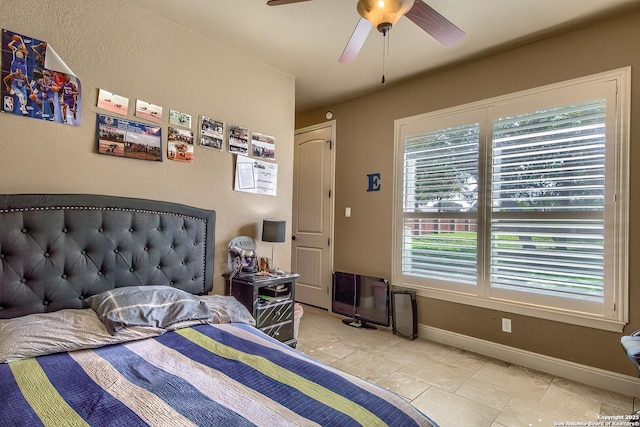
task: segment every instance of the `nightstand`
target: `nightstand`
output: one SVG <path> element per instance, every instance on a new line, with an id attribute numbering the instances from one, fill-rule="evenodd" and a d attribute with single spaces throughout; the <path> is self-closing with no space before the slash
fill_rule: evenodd
<path id="1" fill-rule="evenodd" d="M 300 274 L 292 273 L 273 277 L 257 276 L 253 274 L 242 273 L 235 275 L 230 281 L 230 274 L 226 272 L 223 276 L 226 282 L 226 293 L 233 296 L 244 305 L 256 320 L 256 327 L 268 335 L 290 346 L 295 348 L 297 342 L 294 336 L 294 317 L 295 283 Z M 278 290 L 274 296 L 274 289 Z"/>

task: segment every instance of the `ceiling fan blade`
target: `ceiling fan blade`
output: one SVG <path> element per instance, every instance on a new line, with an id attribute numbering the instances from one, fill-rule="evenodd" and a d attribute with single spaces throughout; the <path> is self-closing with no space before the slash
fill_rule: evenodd
<path id="1" fill-rule="evenodd" d="M 268 0 L 267 3 L 268 6 L 274 6 L 283 5 L 301 2 L 309 1 L 311 0 Z"/>
<path id="2" fill-rule="evenodd" d="M 348 63 L 355 59 L 360 51 L 373 25 L 367 20 L 363 18 L 360 18 L 339 60 L 339 63 Z"/>
<path id="3" fill-rule="evenodd" d="M 404 15 L 446 47 L 452 46 L 460 42 L 464 37 L 465 33 L 447 19 L 421 0 L 416 0 L 413 7 Z"/>

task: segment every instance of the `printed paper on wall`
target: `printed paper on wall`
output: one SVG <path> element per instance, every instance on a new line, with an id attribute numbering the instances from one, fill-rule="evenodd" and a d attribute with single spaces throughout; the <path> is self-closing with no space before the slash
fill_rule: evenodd
<path id="1" fill-rule="evenodd" d="M 77 126 L 81 125 L 81 112 L 82 94 L 80 81 L 58 55 L 52 47 L 45 42 L 28 36 L 2 29 L 2 83 L 0 87 L 0 96 L 2 100 L 2 111 L 25 117 Z"/>

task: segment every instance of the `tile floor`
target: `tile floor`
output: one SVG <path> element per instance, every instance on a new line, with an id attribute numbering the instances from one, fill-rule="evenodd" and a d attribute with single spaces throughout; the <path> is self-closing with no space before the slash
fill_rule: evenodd
<path id="1" fill-rule="evenodd" d="M 344 325 L 340 317 L 304 304 L 299 326 L 297 349 L 324 362 L 389 389 L 401 395 L 443 427 L 511 427 L 556 426 L 563 422 L 567 425 L 606 425 L 602 416 L 631 414 L 636 404 L 633 397 L 622 395 L 444 345 L 421 339 L 412 341 L 395 336 L 389 329 L 363 330 Z M 618 425 L 633 425 L 628 422 Z"/>

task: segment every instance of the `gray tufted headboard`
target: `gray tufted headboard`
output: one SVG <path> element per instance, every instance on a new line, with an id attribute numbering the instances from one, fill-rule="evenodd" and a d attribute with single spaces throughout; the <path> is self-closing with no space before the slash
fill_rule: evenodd
<path id="1" fill-rule="evenodd" d="M 48 312 L 68 308 L 82 308 L 84 298 L 115 287 L 146 285 L 170 285 L 197 295 L 211 292 L 213 281 L 215 211 L 202 209 L 174 203 L 111 196 L 76 194 L 23 194 L 19 195 L 0 195 L 0 318 L 10 318 L 33 313 Z"/>

